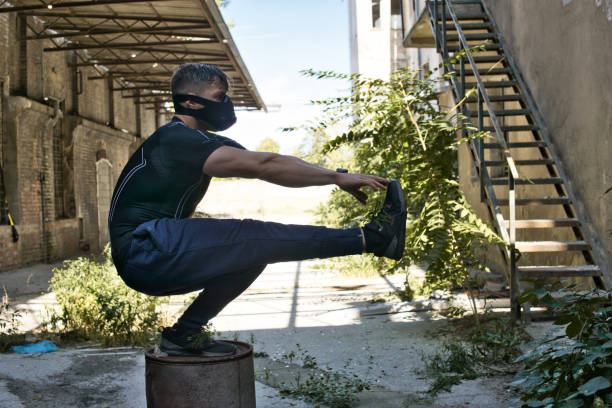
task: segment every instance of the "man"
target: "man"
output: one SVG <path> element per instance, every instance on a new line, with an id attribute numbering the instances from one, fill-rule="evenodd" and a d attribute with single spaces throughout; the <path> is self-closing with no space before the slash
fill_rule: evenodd
<path id="1" fill-rule="evenodd" d="M 160 349 L 170 355 L 226 356 L 235 353 L 235 348 L 231 343 L 200 338 L 202 327 L 251 284 L 269 263 L 331 257 L 369 252 L 399 260 L 404 250 L 406 210 L 404 195 L 398 182 L 375 176 L 334 172 L 305 162 L 297 158 L 273 153 L 248 151 L 235 141 L 209 132 L 226 130 L 237 120 L 229 97 L 227 77 L 219 68 L 202 64 L 187 64 L 179 67 L 172 79 L 173 100 L 176 114 L 171 122 L 161 127 L 142 144 L 129 160 L 119 178 L 113 194 L 109 215 L 109 225 L 113 260 L 122 279 L 133 289 L 151 295 L 174 295 L 204 289 L 173 326 L 163 330 Z M 289 187 L 335 184 L 364 204 L 368 196 L 360 188 L 388 189 L 382 211 L 362 228 L 334 229 L 317 226 L 288 225 L 252 220 L 189 218 L 207 190 L 211 177 L 235 177 L 256 178 Z"/>

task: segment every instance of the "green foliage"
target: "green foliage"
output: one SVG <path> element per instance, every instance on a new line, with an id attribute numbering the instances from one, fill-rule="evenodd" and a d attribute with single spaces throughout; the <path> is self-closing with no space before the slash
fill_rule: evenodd
<path id="1" fill-rule="evenodd" d="M 350 408 L 358 399 L 357 393 L 369 389 L 369 385 L 355 375 L 351 376 L 347 376 L 341 373 L 328 370 L 324 370 L 319 373 L 310 373 L 304 382 L 299 375 L 295 378 L 295 383 L 289 386 L 285 386 L 279 391 L 283 395 L 293 396 L 301 398 L 310 403 L 317 404 L 321 404 L 333 408 Z"/>
<path id="2" fill-rule="evenodd" d="M 530 339 L 521 325 L 514 324 L 507 318 L 488 316 L 478 324 L 471 324 L 466 333 L 466 338 L 471 344 L 471 354 L 474 360 L 486 365 L 502 365 L 506 366 L 512 364 L 517 357 L 521 354 L 521 346 Z"/>
<path id="3" fill-rule="evenodd" d="M 421 356 L 425 366 L 425 373 L 434 379 L 427 392 L 434 395 L 441 391 L 450 392 L 451 386 L 459 384 L 465 379 L 473 379 L 478 377 L 478 373 L 475 369 L 471 354 L 467 348 L 459 343 L 445 343 L 441 351 L 428 356 Z"/>
<path id="4" fill-rule="evenodd" d="M 256 149 L 257 152 L 265 152 L 278 153 L 280 149 L 280 146 L 278 142 L 277 142 L 273 139 L 268 137 L 262 140 Z"/>
<path id="5" fill-rule="evenodd" d="M 512 363 L 521 353 L 521 345 L 529 338 L 521 326 L 512 324 L 509 319 L 486 315 L 477 320 L 472 316 L 454 320 L 452 322 L 451 336 L 453 336 L 453 341 L 445 343 L 440 351 L 426 356 L 422 356 L 425 366 L 425 374 L 434 379 L 428 391 L 432 396 L 441 391 L 449 392 L 452 386 L 459 384 L 464 380 L 486 375 L 515 372 Z"/>
<path id="6" fill-rule="evenodd" d="M 612 320 L 612 291 L 594 289 L 576 293 L 577 285 L 564 286 L 558 282 L 553 284 L 546 284 L 524 292 L 519 301 L 547 307 L 560 317 L 555 321 L 555 325 L 565 325 L 565 335 L 550 336 L 535 343 L 532 350 L 522 355 L 517 361 L 524 363 L 526 368 L 517 375 L 517 380 L 512 384 L 521 387 L 522 397 L 516 401 L 517 406 L 526 407 L 602 407 L 612 405 L 612 334 L 611 330 Z"/>
<path id="7" fill-rule="evenodd" d="M 52 330 L 60 330 L 77 338 L 102 340 L 105 345 L 143 345 L 149 343 L 159 327 L 163 325 L 160 312 L 156 309 L 166 298 L 148 296 L 135 291 L 126 286 L 117 274 L 110 257 L 110 249 L 108 245 L 105 250 L 103 262 L 98 262 L 94 259 L 81 257 L 75 260 L 65 261 L 61 267 L 53 270 L 54 274 L 50 281 L 50 289 L 54 292 L 62 312 L 54 312 L 49 323 Z"/>
<path id="8" fill-rule="evenodd" d="M 296 344 L 298 350 L 283 355 L 282 358 L 292 363 L 294 358 L 299 358 L 302 362 L 302 367 L 310 370 L 305 380 L 302 378 L 302 374 L 298 373 L 291 384 L 287 384 L 283 383 L 280 391 L 281 395 L 285 395 L 300 398 L 312 404 L 321 404 L 333 408 L 348 408 L 352 407 L 354 403 L 358 401 L 358 393 L 370 388 L 369 384 L 354 374 L 351 375 L 346 372 L 349 362 L 345 366 L 345 371 L 337 372 L 328 367 L 324 370 L 319 370 L 315 357 L 311 355 L 298 344 Z"/>
<path id="9" fill-rule="evenodd" d="M 7 352 L 11 346 L 24 344 L 25 340 L 25 335 L 18 332 L 19 319 L 21 316 L 21 311 L 18 309 L 14 309 L 11 307 L 6 289 L 3 287 L 4 292 L 0 304 L 0 352 Z"/>
<path id="10" fill-rule="evenodd" d="M 467 202 L 459 187 L 457 172 L 457 147 L 468 139 L 486 136 L 481 132 L 472 132 L 466 138 L 452 122 L 462 122 L 463 117 L 452 112 L 442 112 L 437 106 L 433 80 L 420 80 L 416 71 L 403 69 L 393 73 L 389 81 L 328 72 L 303 71 L 307 75 L 319 78 L 352 80 L 352 95 L 314 102 L 323 106 L 324 115 L 320 120 L 304 127 L 311 134 L 326 134 L 327 130 L 342 124 L 348 124 L 345 132 L 330 140 L 322 149 L 322 154 L 349 147 L 353 150 L 352 160 L 346 167 L 355 173 L 375 174 L 383 177 L 398 179 L 405 190 L 408 207 L 408 220 L 406 228 L 406 251 L 402 261 L 395 263 L 381 259 L 372 261 L 379 270 L 405 268 L 414 263 L 427 265 L 426 283 L 433 288 L 447 288 L 463 284 L 469 269 L 485 269 L 474 256 L 474 248 L 481 243 L 500 243 L 501 241 L 488 225 L 478 218 Z M 365 208 L 355 205 L 353 197 L 337 189 L 332 192 L 330 201 L 319 209 L 318 214 L 323 223 L 340 227 L 360 226 L 368 220 L 367 213 L 374 214 L 384 197 L 384 192 L 374 192 Z"/>

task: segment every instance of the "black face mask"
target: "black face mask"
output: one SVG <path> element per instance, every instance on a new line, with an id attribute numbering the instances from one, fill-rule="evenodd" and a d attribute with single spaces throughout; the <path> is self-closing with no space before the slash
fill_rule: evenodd
<path id="1" fill-rule="evenodd" d="M 172 95 L 174 107 L 176 113 L 191 116 L 206 122 L 212 126 L 214 131 L 222 131 L 227 129 L 235 123 L 237 119 L 234 110 L 234 106 L 230 98 L 227 95 L 222 102 L 217 102 L 193 95 L 179 94 Z M 205 108 L 199 109 L 192 109 L 184 107 L 179 103 L 190 100 L 205 106 Z"/>

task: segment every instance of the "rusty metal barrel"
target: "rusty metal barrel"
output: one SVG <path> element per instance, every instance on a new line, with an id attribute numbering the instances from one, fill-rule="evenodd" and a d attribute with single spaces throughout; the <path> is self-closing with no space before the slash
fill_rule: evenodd
<path id="1" fill-rule="evenodd" d="M 223 357 L 177 356 L 164 356 L 156 355 L 152 349 L 145 352 L 145 373 L 147 408 L 256 408 L 255 393 L 253 355 L 253 349 L 251 345 L 243 342 L 228 341 L 238 347 L 235 355 Z"/>

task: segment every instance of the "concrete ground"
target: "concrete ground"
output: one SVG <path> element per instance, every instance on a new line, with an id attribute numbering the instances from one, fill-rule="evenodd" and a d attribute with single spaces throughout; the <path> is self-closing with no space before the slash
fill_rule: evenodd
<path id="1" fill-rule="evenodd" d="M 306 402 L 280 396 L 279 389 L 283 382 L 293 384 L 298 375 L 306 376 L 308 372 L 301 368 L 305 354 L 314 357 L 319 367 L 356 375 L 372 384 L 370 390 L 359 394 L 360 401 L 355 407 L 506 407 L 510 392 L 506 385 L 512 379 L 504 376 L 478 378 L 453 387 L 450 393 L 441 393 L 433 399 L 426 393 L 431 381 L 417 372 L 423 365 L 421 356 L 435 351 L 443 340 L 441 333 L 448 333 L 448 323 L 431 310 L 446 304 L 442 301 L 372 303 L 368 302 L 403 286 L 404 276 L 349 278 L 337 272 L 311 268 L 313 261 L 271 264 L 249 289 L 212 321 L 222 338 L 251 342 L 260 357 L 255 359 L 257 408 L 310 407 Z M 131 348 L 101 348 L 88 344 L 80 347 L 62 348 L 56 352 L 32 355 L 0 354 L 0 408 L 101 407 L 145 407 L 144 350 Z M 325 200 L 331 188 L 288 189 L 253 180 L 214 182 L 198 210 L 221 217 L 253 218 L 292 223 L 311 223 L 313 218 L 311 210 L 317 203 Z M 15 271 L 0 273 L 0 286 L 5 286 L 12 303 L 23 311 L 22 330 L 35 329 L 45 317 L 45 311 L 56 306 L 53 293 L 46 293 L 51 265 L 37 265 Z M 171 310 L 178 310 L 184 303 L 178 297 L 171 303 Z M 291 362 L 288 356 L 293 352 L 296 356 Z"/>
<path id="2" fill-rule="evenodd" d="M 421 355 L 434 352 L 443 340 L 437 335 L 447 329 L 447 322 L 431 311 L 432 302 L 414 303 L 412 307 L 368 302 L 401 286 L 404 276 L 361 278 L 348 278 L 331 271 L 311 268 L 313 261 L 271 264 L 252 286 L 212 321 L 221 337 L 254 343 L 255 351 L 268 356 L 255 358 L 257 407 L 264 408 L 312 406 L 301 401 L 281 397 L 277 388 L 283 383 L 292 384 L 301 369 L 303 352 L 315 358 L 319 367 L 355 374 L 372 384 L 372 389 L 361 394 L 357 407 L 504 407 L 510 394 L 506 384 L 512 380 L 507 377 L 484 377 L 454 386 L 451 393 L 441 393 L 434 399 L 425 393 L 431 381 L 416 372 L 422 367 Z M 143 349 L 129 348 L 101 348 L 85 345 L 81 347 L 63 348 L 56 352 L 32 355 L 0 354 L 0 407 L 142 407 L 146 405 Z M 40 312 L 54 305 L 53 294 L 39 293 L 50 274 L 47 264 L 2 274 L 2 282 L 20 303 L 20 309 L 28 311 L 24 318 L 25 327 L 34 328 L 40 319 Z M 295 359 L 289 363 L 286 354 L 296 353 Z M 174 308 L 180 307 L 183 301 L 176 301 Z"/>

